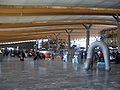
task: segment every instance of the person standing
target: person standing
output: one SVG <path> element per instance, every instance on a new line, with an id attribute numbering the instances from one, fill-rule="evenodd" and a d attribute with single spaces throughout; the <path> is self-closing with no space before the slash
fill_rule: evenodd
<path id="1" fill-rule="evenodd" d="M 120 54 L 117 50 L 116 54 L 115 61 L 116 64 L 120 63 Z"/>
<path id="2" fill-rule="evenodd" d="M 20 61 L 24 61 L 25 55 L 25 51 L 23 49 L 20 53 Z"/>

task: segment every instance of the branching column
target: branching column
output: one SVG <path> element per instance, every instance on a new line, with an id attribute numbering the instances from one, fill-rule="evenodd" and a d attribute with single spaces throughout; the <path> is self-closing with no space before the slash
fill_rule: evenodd
<path id="1" fill-rule="evenodd" d="M 44 42 L 42 37 L 41 48 L 43 48 L 43 44 Z"/>
<path id="2" fill-rule="evenodd" d="M 56 41 L 56 52 L 58 55 L 59 45 L 59 37 L 57 37 L 61 34 L 59 33 L 54 33 Z"/>
<path id="3" fill-rule="evenodd" d="M 119 15 L 113 15 L 114 18 L 117 22 L 118 29 L 117 30 L 117 41 L 118 47 L 118 51 L 120 54 L 120 19 Z"/>
<path id="4" fill-rule="evenodd" d="M 48 51 L 50 48 L 50 36 L 47 36 L 48 42 Z"/>
<path id="5" fill-rule="evenodd" d="M 68 50 L 67 60 L 70 60 L 71 56 L 70 57 L 70 52 L 71 40 L 71 34 L 73 30 L 66 30 L 68 29 L 65 30 L 68 36 L 68 46 L 67 50 Z"/>
<path id="6" fill-rule="evenodd" d="M 89 46 L 90 36 L 90 29 L 92 25 L 93 24 L 83 24 L 84 28 L 85 26 L 86 32 L 86 53 L 87 51 Z"/>

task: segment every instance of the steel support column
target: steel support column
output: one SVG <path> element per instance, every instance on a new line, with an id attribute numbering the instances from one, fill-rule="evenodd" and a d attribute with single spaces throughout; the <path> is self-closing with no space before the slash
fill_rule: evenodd
<path id="1" fill-rule="evenodd" d="M 60 33 L 54 33 L 56 41 L 56 49 L 55 53 L 59 54 L 58 53 L 59 47 L 59 40 L 58 42 L 59 38 L 58 35 L 59 37 Z"/>
<path id="2" fill-rule="evenodd" d="M 37 39 L 36 42 L 35 49 L 38 50 L 38 45 L 39 41 L 38 43 L 39 39 Z"/>
<path id="3" fill-rule="evenodd" d="M 71 41 L 71 34 L 73 30 L 66 30 L 68 29 L 65 30 L 68 36 L 68 49 L 67 47 L 68 52 L 67 56 L 67 60 L 70 60 L 71 57 L 70 54 L 71 49 L 70 51 Z"/>
<path id="4" fill-rule="evenodd" d="M 43 48 L 43 44 L 44 42 L 42 37 L 41 48 L 42 49 Z"/>
<path id="5" fill-rule="evenodd" d="M 50 36 L 47 36 L 48 42 L 48 51 L 50 48 Z"/>
<path id="6" fill-rule="evenodd" d="M 113 15 L 114 18 L 117 22 L 117 28 L 118 26 L 117 33 L 117 38 L 118 50 L 119 54 L 120 52 L 120 18 L 118 14 L 117 15 Z"/>
<path id="7" fill-rule="evenodd" d="M 86 53 L 87 51 L 89 46 L 90 36 L 90 29 L 92 25 L 93 24 L 83 24 L 84 28 L 85 26 L 86 32 Z"/>

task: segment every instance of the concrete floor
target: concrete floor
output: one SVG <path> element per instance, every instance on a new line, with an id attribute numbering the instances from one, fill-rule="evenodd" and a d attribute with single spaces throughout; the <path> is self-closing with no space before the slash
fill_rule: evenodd
<path id="1" fill-rule="evenodd" d="M 3 62 L 0 62 L 0 90 L 120 90 L 120 64 L 112 64 L 112 67 L 111 72 L 107 72 L 103 69 L 94 69 L 89 71 L 85 71 L 83 68 L 84 65 L 82 64 L 72 64 L 69 62 L 67 63 L 59 61 L 50 61 L 44 60 L 34 61 L 30 58 L 28 58 L 24 61 L 19 61 L 19 59 L 17 58 L 13 58 L 4 58 Z"/>

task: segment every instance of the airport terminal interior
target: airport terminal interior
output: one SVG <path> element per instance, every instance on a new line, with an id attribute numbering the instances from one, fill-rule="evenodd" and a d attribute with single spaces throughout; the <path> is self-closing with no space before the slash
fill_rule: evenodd
<path id="1" fill-rule="evenodd" d="M 120 28 L 120 0 L 0 0 L 0 90 L 120 90 Z"/>

